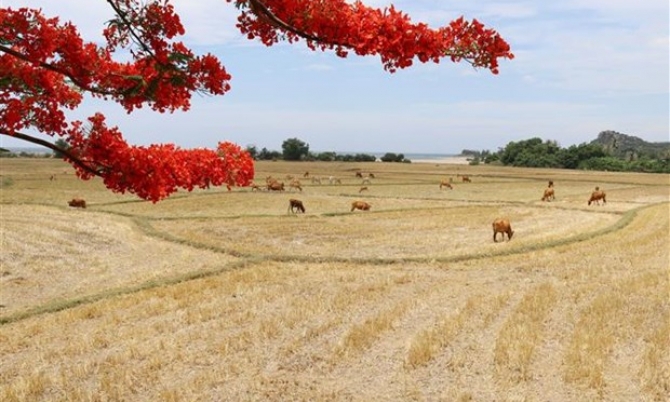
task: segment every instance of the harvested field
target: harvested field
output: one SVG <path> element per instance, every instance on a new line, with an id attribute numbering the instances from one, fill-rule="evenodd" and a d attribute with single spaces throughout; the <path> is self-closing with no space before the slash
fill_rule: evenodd
<path id="1" fill-rule="evenodd" d="M 670 176 L 660 175 L 423 164 L 258 162 L 256 178 L 312 175 L 342 177 L 342 185 L 305 183 L 303 192 L 276 193 L 218 189 L 181 193 L 156 205 L 106 191 L 99 181 L 82 182 L 67 173 L 50 182 L 49 173 L 68 169 L 58 160 L 3 160 L 0 194 L 0 355 L 0 401 L 105 400 L 226 401 L 344 400 L 349 401 L 666 401 L 670 385 Z M 491 223 L 499 215 L 510 218 L 515 233 L 511 241 L 493 243 Z M 355 171 L 375 172 L 369 191 L 359 195 Z M 607 191 L 607 205 L 586 206 L 589 194 L 596 185 Z M 300 198 L 308 209 L 304 215 L 287 214 L 288 198 Z M 549 178 L 556 183 L 556 201 L 539 201 Z M 348 211 L 352 200 L 372 202 L 372 211 Z M 76 196 L 87 200 L 87 210 L 67 208 L 66 201 Z M 453 177 L 455 190 L 439 189 L 439 180 Z M 458 183 L 456 174 L 470 174 L 473 183 Z"/>

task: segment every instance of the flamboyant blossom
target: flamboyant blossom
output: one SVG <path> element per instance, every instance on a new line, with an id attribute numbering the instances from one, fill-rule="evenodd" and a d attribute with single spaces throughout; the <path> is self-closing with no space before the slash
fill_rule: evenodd
<path id="1" fill-rule="evenodd" d="M 129 112 L 145 106 L 162 113 L 189 109 L 192 94 L 198 92 L 221 95 L 230 89 L 230 76 L 217 57 L 211 54 L 196 55 L 183 43 L 175 39 L 186 32 L 169 0 L 106 0 L 113 16 L 103 32 L 107 43 L 102 46 L 83 40 L 75 26 L 31 8 L 0 8 L 0 133 L 45 146 L 63 153 L 83 180 L 99 175 L 111 191 L 133 193 L 142 198 L 156 202 L 179 190 L 224 185 L 229 187 L 249 185 L 254 175 L 253 159 L 236 144 L 221 142 L 216 150 L 198 149 L 183 149 L 172 144 L 159 144 L 146 147 L 129 145 L 117 128 L 106 126 L 104 115 L 96 114 L 85 122 L 68 120 L 64 111 L 77 108 L 83 100 L 83 93 L 118 103 Z M 493 30 L 484 27 L 481 23 L 460 18 L 441 28 L 433 29 L 422 23 L 413 23 L 408 16 L 392 7 L 381 9 L 370 8 L 359 2 L 349 3 L 344 0 L 237 0 L 233 3 L 240 11 L 237 27 L 250 39 L 258 39 L 269 46 L 282 40 L 292 42 L 303 40 L 310 49 L 333 50 L 342 58 L 352 52 L 358 55 L 378 55 L 385 69 L 391 72 L 411 66 L 414 61 L 438 63 L 444 57 L 456 62 L 463 61 L 498 74 L 499 59 L 513 57 L 508 44 Z M 69 146 L 67 150 L 23 132 L 27 129 L 65 139 Z M 131 61 L 118 61 L 120 52 L 131 52 Z"/>

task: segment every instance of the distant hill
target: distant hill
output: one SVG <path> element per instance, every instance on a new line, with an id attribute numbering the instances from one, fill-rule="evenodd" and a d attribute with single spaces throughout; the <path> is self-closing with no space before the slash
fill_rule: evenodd
<path id="1" fill-rule="evenodd" d="M 615 131 L 608 130 L 599 133 L 598 137 L 590 143 L 600 145 L 611 155 L 629 160 L 635 160 L 642 156 L 648 157 L 652 159 L 663 159 L 670 156 L 670 142 L 648 142 L 638 137 L 624 134 Z"/>

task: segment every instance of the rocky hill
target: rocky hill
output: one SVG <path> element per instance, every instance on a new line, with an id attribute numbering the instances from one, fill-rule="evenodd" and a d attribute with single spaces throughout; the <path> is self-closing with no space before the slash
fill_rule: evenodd
<path id="1" fill-rule="evenodd" d="M 602 145 L 606 152 L 614 156 L 629 159 L 636 159 L 641 156 L 646 156 L 653 159 L 664 159 L 670 156 L 670 142 L 648 142 L 638 137 L 624 134 L 615 131 L 608 130 L 599 133 L 598 137 L 590 143 Z"/>

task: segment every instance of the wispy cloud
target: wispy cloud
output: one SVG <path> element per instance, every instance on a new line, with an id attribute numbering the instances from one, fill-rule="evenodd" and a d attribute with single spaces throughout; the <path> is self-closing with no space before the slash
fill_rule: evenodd
<path id="1" fill-rule="evenodd" d="M 312 71 L 331 71 L 335 69 L 332 65 L 324 64 L 309 64 L 304 67 L 305 70 Z"/>

